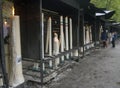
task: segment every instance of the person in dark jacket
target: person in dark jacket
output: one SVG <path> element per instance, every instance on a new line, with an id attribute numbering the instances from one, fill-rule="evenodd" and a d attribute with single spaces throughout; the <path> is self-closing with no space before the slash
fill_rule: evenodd
<path id="1" fill-rule="evenodd" d="M 103 46 L 103 47 L 107 47 L 107 41 L 108 37 L 106 31 L 104 30 L 101 34 L 101 38 Z"/>
<path id="2" fill-rule="evenodd" d="M 112 35 L 112 39 L 111 44 L 112 42 L 112 47 L 115 48 L 115 41 L 117 37 L 117 33 L 115 32 L 113 32 Z"/>

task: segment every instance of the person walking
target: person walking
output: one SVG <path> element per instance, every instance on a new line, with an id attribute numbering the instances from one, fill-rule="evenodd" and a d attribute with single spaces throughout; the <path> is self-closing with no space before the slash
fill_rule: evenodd
<path id="1" fill-rule="evenodd" d="M 107 41 L 108 37 L 106 31 L 107 30 L 103 30 L 102 34 L 101 32 L 101 37 L 102 43 L 104 48 L 107 47 Z"/>
<path id="2" fill-rule="evenodd" d="M 117 37 L 117 33 L 115 32 L 113 32 L 112 35 L 112 39 L 111 44 L 112 42 L 112 47 L 115 48 L 115 42 Z"/>

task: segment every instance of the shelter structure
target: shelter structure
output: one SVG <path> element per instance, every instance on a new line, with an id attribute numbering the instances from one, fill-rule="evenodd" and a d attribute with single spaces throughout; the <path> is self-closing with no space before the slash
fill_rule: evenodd
<path id="1" fill-rule="evenodd" d="M 13 0 L 15 12 L 15 16 L 19 16 L 16 18 L 19 20 L 12 19 L 9 17 L 7 18 L 11 21 L 9 22 L 14 22 L 12 26 L 10 27 L 14 32 L 15 33 L 11 32 L 11 39 L 14 40 L 22 40 L 20 41 L 13 41 L 15 42 L 15 43 L 13 47 L 18 46 L 16 47 L 11 49 L 12 51 L 12 56 L 15 53 L 17 57 L 14 60 L 21 65 L 22 65 L 23 68 L 20 73 L 22 79 L 17 79 L 18 83 L 14 83 L 14 81 L 13 80 L 11 84 L 15 84 L 16 85 L 11 85 L 8 81 L 9 75 L 8 77 L 9 72 L 7 71 L 7 67 L 5 67 L 6 62 L 5 59 L 4 43 L 5 43 L 3 36 L 3 19 L 2 12 L 0 12 L 0 24 L 0 34 L 1 60 L 0 58 L 1 63 L 3 78 L 3 86 L 5 86 L 5 88 L 9 88 L 9 86 L 15 87 L 22 83 L 24 78 L 28 81 L 29 80 L 41 83 L 41 86 L 53 78 L 57 75 L 58 75 L 61 70 L 64 67 L 68 66 L 71 60 L 77 60 L 81 57 L 79 56 L 84 56 L 86 51 L 91 49 L 95 47 L 99 39 L 95 36 L 101 33 L 100 32 L 101 24 L 99 20 L 94 14 L 98 12 L 105 13 L 98 8 L 96 8 L 93 4 L 89 4 L 90 0 L 34 0 Z M 0 1 L 0 11 L 2 11 L 2 1 Z M 20 33 L 14 30 L 16 29 L 15 28 L 19 29 Z M 18 22 L 17 27 L 15 25 L 16 22 Z M 13 74 L 18 75 L 18 72 Z M 15 39 L 15 36 L 17 36 L 17 39 Z M 21 69 L 21 66 L 18 68 Z M 18 35 L 14 34 L 19 34 L 19 37 Z M 17 52 L 13 52 L 15 50 Z M 23 79 L 23 75 L 24 73 L 24 77 Z"/>
<path id="2" fill-rule="evenodd" d="M 78 43 L 79 35 L 79 31 L 80 27 L 79 23 L 80 17 L 80 6 L 81 0 L 56 0 L 48 1 L 50 0 L 35 0 L 37 1 L 31 0 L 15 0 L 13 1 L 15 10 L 15 15 L 21 16 L 20 17 L 20 24 L 21 48 L 21 54 L 23 62 L 23 66 L 24 70 L 23 69 L 24 74 L 28 76 L 32 75 L 32 73 L 30 74 L 28 74 L 30 69 L 33 70 L 31 67 L 31 64 L 36 64 L 38 65 L 34 67 L 38 67 L 37 71 L 35 68 L 35 73 L 39 74 L 38 75 L 37 77 L 41 80 L 38 81 L 42 84 L 45 82 L 44 77 L 46 77 L 46 74 L 49 75 L 54 72 L 54 64 L 50 64 L 54 62 L 56 58 L 60 58 L 60 62 L 57 64 L 64 63 L 65 59 L 67 59 L 66 57 L 71 56 L 70 53 L 72 53 L 74 50 L 79 49 L 79 41 Z M 47 29 L 48 28 L 49 30 L 51 26 L 52 27 L 52 31 L 50 32 L 51 38 L 52 39 L 49 39 L 49 43 L 53 42 L 53 33 L 57 33 L 59 38 L 62 37 L 60 41 L 61 43 L 61 48 L 62 48 L 59 54 L 54 56 L 44 52 L 44 49 L 49 45 L 46 45 L 46 44 L 48 41 L 46 40 L 48 36 L 46 36 L 46 34 L 48 35 L 49 33 Z M 6 63 L 5 58 L 3 34 L 3 21 L 1 20 L 0 22 L 1 44 L 1 59 L 0 59 L 2 64 L 1 65 L 4 78 L 3 81 L 6 88 L 8 88 L 9 83 L 7 78 L 8 78 L 5 65 Z M 89 1 L 88 0 L 84 0 L 84 2 L 82 1 L 81 7 L 85 7 L 88 3 Z M 72 47 L 67 47 L 70 45 L 66 42 L 70 40 L 68 37 L 68 36 L 73 35 L 71 42 L 71 46 Z M 67 29 L 74 29 L 74 31 L 69 34 L 68 33 Z M 25 68 L 24 67 L 24 61 L 26 61 L 25 65 L 30 65 Z M 54 48 L 49 48 L 49 51 L 50 49 L 52 54 L 53 49 Z M 51 65 L 51 68 L 48 69 L 47 63 L 49 64 L 49 68 Z M 55 46 L 52 44 L 48 46 L 51 47 Z M 2 14 L 2 12 L 0 18 L 1 19 L 3 19 Z M 3 1 L 0 1 L 0 3 L 2 7 L 2 2 Z M 8 18 L 9 20 L 13 20 L 9 17 Z M 0 7 L 0 11 L 2 11 L 2 8 Z M 65 42 L 63 41 L 66 41 L 65 47 L 64 45 Z M 73 40 L 74 43 L 72 43 Z M 45 47 L 44 47 L 45 45 L 47 46 Z M 65 29 L 67 30 L 62 30 Z M 69 22 L 68 20 L 69 18 Z M 46 69 L 47 67 L 47 71 Z"/>

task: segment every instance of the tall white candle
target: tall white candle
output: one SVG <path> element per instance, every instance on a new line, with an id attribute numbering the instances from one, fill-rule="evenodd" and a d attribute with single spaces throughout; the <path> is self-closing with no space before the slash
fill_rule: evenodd
<path id="1" fill-rule="evenodd" d="M 92 44 L 91 45 L 91 47 L 94 47 L 94 43 L 92 43 L 93 42 L 92 37 L 92 30 L 90 26 L 90 38 Z"/>
<path id="2" fill-rule="evenodd" d="M 44 13 L 42 13 L 42 41 L 41 42 L 42 42 L 42 58 L 41 59 L 43 59 L 44 58 Z M 45 66 L 43 65 L 43 71 L 45 70 Z M 45 64 L 43 63 L 43 64 Z"/>
<path id="3" fill-rule="evenodd" d="M 12 42 L 12 45 L 11 43 L 12 49 L 12 58 L 11 69 L 10 73 L 11 71 L 10 76 L 10 85 L 13 87 L 15 87 L 19 85 L 24 82 L 23 72 L 22 69 L 22 65 L 21 52 L 21 48 L 20 33 L 20 29 L 19 16 L 13 16 L 12 23 L 12 37 L 11 35 L 12 39 L 11 38 Z"/>
<path id="4" fill-rule="evenodd" d="M 52 56 L 52 21 L 50 16 L 49 19 L 49 56 Z"/>
<path id="5" fill-rule="evenodd" d="M 65 34 L 66 37 L 66 50 L 69 50 L 69 45 L 68 32 L 68 17 L 65 17 L 65 29 L 66 33 L 65 31 L 66 35 Z M 68 55 L 67 53 L 66 58 L 69 59 L 69 54 Z"/>
<path id="6" fill-rule="evenodd" d="M 89 40 L 89 29 L 87 25 L 86 28 L 86 42 L 87 44 L 90 43 Z M 89 49 L 89 45 L 87 45 L 87 49 Z"/>
<path id="7" fill-rule="evenodd" d="M 49 56 L 52 56 L 52 20 L 50 16 L 48 20 L 50 21 L 48 21 L 49 33 Z M 49 61 L 49 66 L 52 67 L 52 60 Z"/>
<path id="8" fill-rule="evenodd" d="M 0 86 L 3 86 L 3 79 L 1 73 L 0 76 Z"/>
<path id="9" fill-rule="evenodd" d="M 84 35 L 84 39 L 83 40 L 85 46 L 86 43 L 86 30 L 85 25 L 83 31 Z M 84 49 L 85 51 L 85 47 L 84 45 Z"/>
<path id="10" fill-rule="evenodd" d="M 72 19 L 70 17 L 69 21 L 70 19 L 69 23 L 70 21 L 70 49 L 74 48 L 73 47 L 72 44 L 73 40 L 72 31 Z"/>
<path id="11" fill-rule="evenodd" d="M 46 47 L 45 52 L 48 53 L 49 40 L 49 33 L 50 35 L 49 31 L 50 33 L 49 28 L 49 20 L 48 18 L 47 25 L 47 34 L 46 41 L 46 45 L 45 49 Z"/>
<path id="12" fill-rule="evenodd" d="M 54 37 L 53 46 L 53 53 L 54 55 L 58 55 L 59 53 L 59 42 L 57 33 L 54 33 Z M 58 58 L 56 58 L 55 61 L 55 67 L 57 68 L 60 63 L 60 59 Z"/>
<path id="13" fill-rule="evenodd" d="M 64 52 L 64 38 L 63 25 L 63 16 L 60 16 L 60 30 L 61 42 L 61 52 Z M 64 56 L 60 57 L 62 58 L 62 61 L 64 61 Z"/>

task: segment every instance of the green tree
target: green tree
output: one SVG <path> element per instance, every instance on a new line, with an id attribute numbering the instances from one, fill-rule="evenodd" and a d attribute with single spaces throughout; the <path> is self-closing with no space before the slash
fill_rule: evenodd
<path id="1" fill-rule="evenodd" d="M 8 0 L 4 0 L 2 6 L 3 17 L 6 18 L 8 18 L 12 16 L 13 7 L 13 3 L 12 2 Z"/>
<path id="2" fill-rule="evenodd" d="M 106 8 L 108 10 L 115 10 L 115 14 L 113 15 L 111 19 L 116 20 L 114 21 L 119 21 L 120 23 L 120 1 L 118 0 L 91 0 L 91 3 L 95 4 L 96 7 L 102 8 Z"/>

